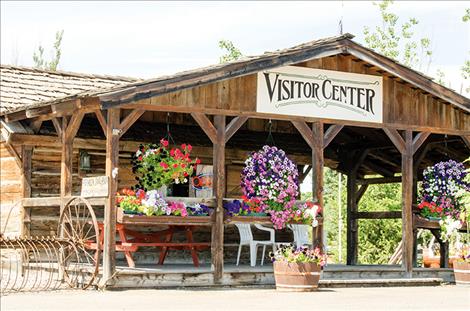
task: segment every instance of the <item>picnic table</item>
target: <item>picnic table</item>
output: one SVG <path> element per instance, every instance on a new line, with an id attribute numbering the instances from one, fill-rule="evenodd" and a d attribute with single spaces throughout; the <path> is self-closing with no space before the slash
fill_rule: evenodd
<path id="1" fill-rule="evenodd" d="M 195 267 L 199 267 L 198 251 L 209 248 L 211 244 L 210 242 L 195 242 L 193 238 L 194 229 L 198 226 L 212 226 L 212 221 L 210 216 L 190 216 L 186 217 L 176 216 L 153 216 L 133 215 L 125 214 L 119 209 L 118 211 L 116 229 L 119 239 L 116 243 L 116 251 L 123 252 L 129 267 L 135 267 L 135 263 L 132 254 L 137 251 L 141 247 L 156 247 L 161 249 L 158 264 L 163 265 L 166 257 L 170 249 L 179 250 L 190 250 L 193 263 Z M 144 227 L 155 226 L 166 226 L 167 228 L 162 230 L 150 232 L 142 232 L 134 229 L 140 226 Z M 173 238 L 175 233 L 185 231 L 185 241 L 174 241 Z M 100 239 L 101 246 L 104 242 L 104 227 L 103 223 L 99 223 Z"/>

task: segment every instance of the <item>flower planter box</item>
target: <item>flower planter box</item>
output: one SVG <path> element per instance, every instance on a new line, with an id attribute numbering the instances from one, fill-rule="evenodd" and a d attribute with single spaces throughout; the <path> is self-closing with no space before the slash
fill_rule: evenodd
<path id="1" fill-rule="evenodd" d="M 224 222 L 227 224 L 234 223 L 244 223 L 261 224 L 268 225 L 272 224 L 272 222 L 270 216 L 231 216 L 226 218 Z M 323 224 L 323 218 L 318 218 L 319 225 Z M 289 222 L 291 224 L 303 224 L 305 223 Z"/>
<path id="2" fill-rule="evenodd" d="M 470 263 L 456 260 L 454 262 L 454 269 L 455 281 L 457 285 L 463 285 L 470 286 Z"/>
<path id="3" fill-rule="evenodd" d="M 128 214 L 124 212 L 121 208 L 118 208 L 117 213 L 117 222 L 123 224 L 148 225 L 187 225 L 210 226 L 213 224 L 211 216 L 189 216 L 185 217 L 179 216 L 150 216 L 134 214 Z"/>
<path id="4" fill-rule="evenodd" d="M 291 263 L 283 261 L 276 261 L 273 263 L 276 288 L 277 290 L 284 291 L 290 291 L 303 292 L 314 291 L 318 289 L 318 285 L 321 275 L 321 266 L 315 263 Z"/>

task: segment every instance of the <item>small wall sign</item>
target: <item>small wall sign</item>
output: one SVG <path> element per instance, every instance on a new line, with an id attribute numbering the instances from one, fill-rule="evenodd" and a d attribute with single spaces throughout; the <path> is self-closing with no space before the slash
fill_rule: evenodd
<path id="1" fill-rule="evenodd" d="M 265 113 L 333 119 L 380 123 L 383 123 L 383 103 L 382 96 L 383 84 L 382 77 L 378 76 L 292 66 L 287 66 L 260 72 L 258 73 L 257 90 L 257 112 Z"/>
<path id="2" fill-rule="evenodd" d="M 93 197 L 107 197 L 108 195 L 108 177 L 106 176 L 100 176 L 96 177 L 90 177 L 84 178 L 82 179 L 81 194 L 82 197 L 90 198 Z"/>

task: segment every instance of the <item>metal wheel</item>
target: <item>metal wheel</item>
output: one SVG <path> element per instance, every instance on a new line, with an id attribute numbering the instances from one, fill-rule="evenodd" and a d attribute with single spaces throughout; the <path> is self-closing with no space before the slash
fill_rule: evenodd
<path id="1" fill-rule="evenodd" d="M 70 286 L 85 289 L 92 285 L 97 277 L 99 271 L 100 255 L 99 229 L 95 214 L 92 207 L 87 200 L 81 197 L 73 197 L 66 202 L 60 215 L 58 231 L 60 237 L 69 240 L 71 243 L 66 244 L 61 248 L 59 257 L 60 267 L 63 278 Z"/>

